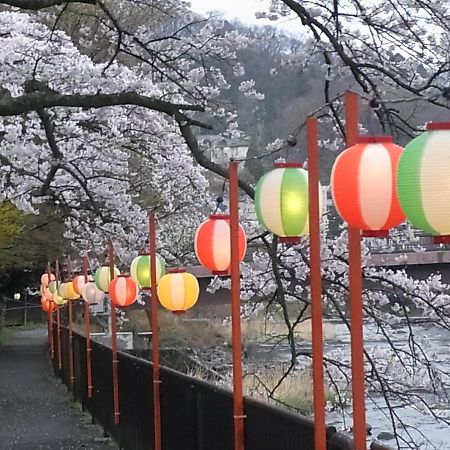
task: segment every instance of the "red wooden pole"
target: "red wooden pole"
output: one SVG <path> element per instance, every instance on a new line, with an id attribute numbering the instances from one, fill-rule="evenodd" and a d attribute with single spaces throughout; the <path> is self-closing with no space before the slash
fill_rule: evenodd
<path id="1" fill-rule="evenodd" d="M 61 337 L 61 322 L 60 309 L 59 306 L 56 312 L 57 318 L 57 340 L 58 350 L 57 357 L 58 367 L 61 371 L 62 367 L 62 358 Z M 59 289 L 60 275 L 59 266 L 59 262 L 60 261 L 56 260 L 55 265 L 55 276 L 57 284 L 57 292 Z"/>
<path id="2" fill-rule="evenodd" d="M 309 214 L 310 269 L 311 303 L 312 350 L 313 362 L 313 385 L 315 450 L 326 450 L 325 400 L 324 387 L 323 353 L 322 296 L 321 276 L 320 231 L 319 186 L 319 171 L 317 119 L 310 117 L 307 121 L 307 146 L 308 168 Z"/>
<path id="3" fill-rule="evenodd" d="M 151 272 L 150 271 L 151 281 L 151 310 L 152 344 L 153 381 L 154 430 L 154 450 L 161 450 L 161 421 L 160 398 L 160 365 L 159 342 L 158 304 L 157 290 L 156 257 L 156 221 L 154 213 L 149 213 L 149 245 Z"/>
<path id="4" fill-rule="evenodd" d="M 87 390 L 88 398 L 92 398 L 93 385 L 92 387 L 91 350 L 90 323 L 90 305 L 88 301 L 84 299 L 85 317 L 85 324 L 86 346 L 86 360 L 87 382 Z M 83 271 L 85 284 L 89 282 L 88 271 L 88 257 L 83 255 Z"/>
<path id="5" fill-rule="evenodd" d="M 353 424 L 354 446 L 354 450 L 366 450 L 366 421 L 365 398 L 364 353 L 362 285 L 361 252 L 361 233 L 359 229 L 348 226 L 349 279 L 350 317 L 352 382 L 353 414 Z M 349 147 L 355 144 L 358 136 L 358 94 L 351 92 L 347 92 L 345 96 L 345 116 L 346 146 Z"/>
<path id="6" fill-rule="evenodd" d="M 73 309 L 72 300 L 69 299 L 68 304 L 69 326 L 69 365 L 70 383 L 70 387 L 73 388 L 75 379 L 74 372 L 74 363 L 73 340 Z M 72 281 L 72 265 L 70 255 L 67 259 L 67 265 L 68 281 Z"/>
<path id="7" fill-rule="evenodd" d="M 113 389 L 114 424 L 117 425 L 120 423 L 119 390 L 118 367 L 117 333 L 116 312 L 115 306 L 111 303 L 111 329 L 112 351 L 112 367 Z M 108 257 L 110 272 L 110 279 L 113 280 L 115 276 L 114 271 L 114 250 L 111 238 L 108 243 Z"/>
<path id="8" fill-rule="evenodd" d="M 238 174 L 238 163 L 232 160 L 229 165 L 229 184 L 230 218 L 230 240 L 231 262 L 230 266 L 231 282 L 231 307 L 232 329 L 232 351 L 233 373 L 233 394 L 234 416 L 234 450 L 244 450 L 245 445 L 244 440 L 244 418 L 242 376 L 241 333 L 240 310 L 240 272 L 239 249 L 238 241 L 239 237 L 239 197 Z"/>
<path id="9" fill-rule="evenodd" d="M 53 305 L 51 305 L 51 306 L 48 313 L 48 317 L 49 335 L 48 334 L 49 342 L 49 346 L 51 358 L 53 360 L 55 355 L 54 348 L 53 327 Z M 51 279 L 51 273 L 50 264 L 51 263 L 47 262 L 47 271 L 49 283 L 50 283 Z M 53 300 L 51 300 L 51 304 L 54 304 Z"/>

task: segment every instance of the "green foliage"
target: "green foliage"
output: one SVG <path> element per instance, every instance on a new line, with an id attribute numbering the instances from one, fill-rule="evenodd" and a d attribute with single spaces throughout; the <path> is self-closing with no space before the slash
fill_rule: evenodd
<path id="1" fill-rule="evenodd" d="M 12 293 L 27 286 L 36 285 L 38 278 L 48 262 L 69 252 L 69 243 L 63 236 L 65 229 L 57 209 L 43 205 L 37 215 L 28 215 L 18 210 L 15 206 L 8 202 L 2 202 L 0 206 L 0 288 L 6 297 Z"/>
<path id="2" fill-rule="evenodd" d="M 11 249 L 13 246 L 16 239 L 20 237 L 23 231 L 23 214 L 14 205 L 9 202 L 2 202 L 0 205 L 0 253 Z M 4 262 L 0 255 L 0 268 L 4 267 Z"/>

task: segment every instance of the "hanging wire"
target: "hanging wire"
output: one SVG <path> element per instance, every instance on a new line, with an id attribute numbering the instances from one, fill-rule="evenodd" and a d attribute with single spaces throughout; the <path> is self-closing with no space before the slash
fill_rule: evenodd
<path id="1" fill-rule="evenodd" d="M 224 196 L 226 185 L 228 181 L 228 178 L 224 178 L 223 184 L 222 185 L 221 192 L 219 195 L 216 199 L 216 208 L 215 206 L 214 214 L 217 214 L 217 212 L 220 208 L 221 211 L 224 211 L 226 208 L 224 204 Z"/>

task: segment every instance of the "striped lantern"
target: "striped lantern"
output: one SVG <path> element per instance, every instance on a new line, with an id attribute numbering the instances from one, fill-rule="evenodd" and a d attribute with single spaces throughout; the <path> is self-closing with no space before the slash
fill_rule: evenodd
<path id="1" fill-rule="evenodd" d="M 53 294 L 52 299 L 55 304 L 59 306 L 62 306 L 64 305 L 69 301 L 65 298 L 60 296 L 57 290 Z"/>
<path id="2" fill-rule="evenodd" d="M 336 208 L 339 214 L 350 226 L 362 230 L 364 237 L 387 237 L 389 229 L 397 226 L 403 222 L 406 218 L 400 206 L 396 191 L 397 168 L 403 149 L 393 143 L 391 136 L 365 136 L 359 138 L 356 144 L 340 154 L 334 163 L 331 176 L 331 191 Z"/>
<path id="3" fill-rule="evenodd" d="M 102 290 L 98 289 L 95 283 L 91 281 L 83 285 L 82 290 L 82 296 L 85 301 L 92 305 L 101 303 L 104 300 L 105 294 Z"/>
<path id="4" fill-rule="evenodd" d="M 67 283 L 63 282 L 61 283 L 59 283 L 57 291 L 59 296 L 65 299 L 69 299 L 68 298 L 66 295 L 66 293 Z"/>
<path id="5" fill-rule="evenodd" d="M 53 301 L 50 301 L 44 298 L 43 296 L 41 299 L 41 306 L 42 310 L 46 313 L 55 311 L 57 308 L 57 307 Z"/>
<path id="6" fill-rule="evenodd" d="M 104 292 L 108 292 L 109 285 L 111 281 L 110 268 L 107 264 L 98 268 L 95 273 L 94 280 L 97 287 Z M 120 275 L 119 269 L 114 265 L 114 278 Z"/>
<path id="7" fill-rule="evenodd" d="M 53 300 L 53 295 L 50 291 L 48 287 L 43 287 L 42 290 L 42 295 L 46 300 L 51 301 Z"/>
<path id="8" fill-rule="evenodd" d="M 160 279 L 157 289 L 158 297 L 160 302 L 163 307 L 175 313 L 182 313 L 194 306 L 198 299 L 199 295 L 199 286 L 198 281 L 195 276 L 187 272 L 183 269 L 176 269 L 170 271 Z"/>
<path id="9" fill-rule="evenodd" d="M 114 278 L 111 282 L 109 286 L 109 295 L 112 303 L 117 307 L 125 307 L 129 306 L 135 302 L 137 298 L 138 294 L 138 288 L 136 284 L 131 277 L 123 275 L 119 275 L 118 277 Z"/>
<path id="10" fill-rule="evenodd" d="M 49 274 L 47 273 L 45 273 L 41 275 L 41 284 L 45 287 L 47 287 L 49 284 L 49 282 L 55 280 L 55 275 L 51 273 L 49 277 Z"/>
<path id="11" fill-rule="evenodd" d="M 57 282 L 58 281 L 54 280 L 50 282 L 48 286 L 49 291 L 53 294 L 57 289 Z"/>
<path id="12" fill-rule="evenodd" d="M 149 254 L 143 254 L 133 259 L 130 270 L 130 274 L 132 278 L 141 288 L 148 289 L 151 287 L 151 259 Z M 157 284 L 161 277 L 165 274 L 165 263 L 163 259 L 158 255 L 156 255 L 156 276 Z"/>
<path id="13" fill-rule="evenodd" d="M 200 263 L 214 274 L 219 275 L 229 274 L 229 270 L 231 261 L 230 248 L 230 215 L 214 214 L 216 215 L 210 215 L 209 219 L 200 224 L 196 232 L 194 243 L 196 255 Z M 244 229 L 239 225 L 238 243 L 239 249 L 239 260 L 243 261 L 247 248 L 246 237 Z"/>
<path id="14" fill-rule="evenodd" d="M 81 274 L 77 274 L 73 279 L 73 286 L 74 290 L 77 294 L 82 295 L 82 289 L 85 283 L 86 283 L 85 278 L 85 276 Z"/>
<path id="15" fill-rule="evenodd" d="M 70 282 L 65 283 L 64 294 L 64 298 L 65 298 L 72 301 L 78 300 L 80 298 L 80 294 L 78 294 L 75 290 L 74 285 L 72 281 L 68 281 Z"/>
<path id="16" fill-rule="evenodd" d="M 287 242 L 296 243 L 300 241 L 300 236 L 306 235 L 309 231 L 308 194 L 308 172 L 303 169 L 301 164 L 292 162 L 293 163 L 276 163 L 274 169 L 263 176 L 258 182 L 255 189 L 255 209 L 259 221 L 264 228 L 280 237 L 280 242 Z M 319 182 L 319 192 L 320 216 L 323 208 L 322 190 Z"/>
<path id="17" fill-rule="evenodd" d="M 408 218 L 414 226 L 434 236 L 435 243 L 450 243 L 450 123 L 431 123 L 427 123 L 427 131 L 414 139 L 406 146 L 399 163 L 397 179 L 397 187 L 400 203 Z"/>

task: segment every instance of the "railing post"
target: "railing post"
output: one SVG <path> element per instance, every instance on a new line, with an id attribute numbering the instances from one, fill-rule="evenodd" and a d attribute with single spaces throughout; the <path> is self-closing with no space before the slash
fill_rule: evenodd
<path id="1" fill-rule="evenodd" d="M 93 388 L 92 384 L 91 349 L 90 326 L 90 305 L 88 301 L 84 298 L 85 316 L 85 323 L 86 345 L 86 359 L 87 381 L 87 393 L 88 399 L 92 397 Z M 83 271 L 85 284 L 89 283 L 88 270 L 88 256 L 83 256 Z"/>
<path id="2" fill-rule="evenodd" d="M 238 165 L 237 161 L 230 161 L 229 168 L 230 233 L 230 240 L 231 262 L 230 266 L 231 282 L 231 307 L 232 329 L 232 350 L 233 372 L 233 394 L 234 416 L 234 450 L 244 450 L 245 445 L 244 438 L 244 420 L 242 374 L 241 328 L 240 307 L 241 302 L 240 297 L 240 272 L 239 249 L 239 197 L 238 174 Z"/>
<path id="3" fill-rule="evenodd" d="M 319 165 L 317 135 L 317 119 L 310 117 L 307 121 L 307 141 L 308 175 L 309 213 L 310 268 L 311 309 L 312 346 L 313 368 L 313 384 L 314 420 L 315 450 L 326 450 L 325 400 L 324 387 L 323 352 L 322 298 L 321 273 L 320 234 L 320 219 L 319 196 L 323 193 L 319 193 Z"/>
<path id="4" fill-rule="evenodd" d="M 348 226 L 349 281 L 350 317 L 351 351 L 352 385 L 354 450 L 366 450 L 366 426 L 365 393 L 364 354 L 362 283 L 361 252 L 361 233 L 359 229 Z M 345 120 L 346 142 L 347 147 L 351 146 L 355 144 L 358 136 L 358 95 L 352 92 L 347 92 L 345 96 Z"/>
<path id="5" fill-rule="evenodd" d="M 62 368 L 62 359 L 61 336 L 61 320 L 60 309 L 59 306 L 56 312 L 57 318 L 57 340 L 58 350 L 57 357 L 58 367 L 60 371 Z M 57 293 L 59 289 L 60 275 L 59 266 L 59 262 L 57 259 L 55 262 L 55 274 L 57 289 Z"/>
<path id="6" fill-rule="evenodd" d="M 113 390 L 114 425 L 118 425 L 120 422 L 119 390 L 118 369 L 118 361 L 117 338 L 117 333 L 116 310 L 112 302 L 110 302 L 111 314 L 111 329 L 112 351 L 112 368 Z M 108 257 L 110 273 L 110 279 L 111 281 L 115 278 L 114 267 L 114 258 L 115 260 L 113 244 L 111 239 L 109 239 L 108 248 Z"/>
<path id="7" fill-rule="evenodd" d="M 69 332 L 69 361 L 70 387 L 73 391 L 75 378 L 74 373 L 74 362 L 73 339 L 73 308 L 72 301 L 70 298 L 68 301 Z M 72 279 L 72 265 L 70 255 L 67 259 L 67 264 L 68 280 L 71 281 Z"/>
<path id="8" fill-rule="evenodd" d="M 151 299 L 151 316 L 152 338 L 153 394 L 154 418 L 154 450 L 161 450 L 162 441 L 161 436 L 161 421 L 160 398 L 160 365 L 159 342 L 158 304 L 157 288 L 156 261 L 156 221 L 154 213 L 149 213 L 149 241 L 150 263 Z"/>

